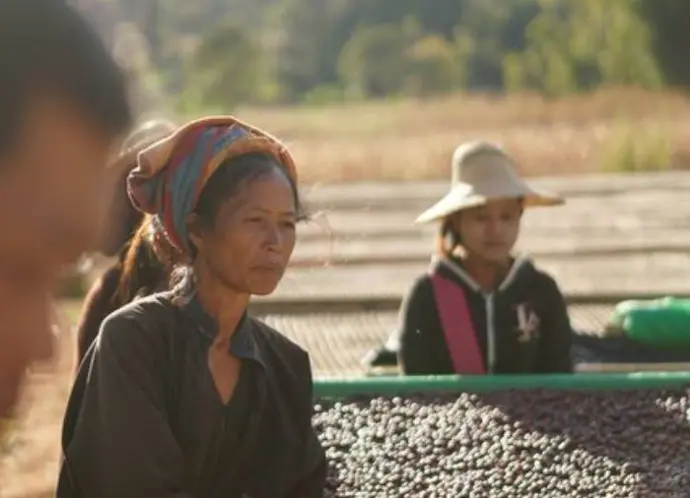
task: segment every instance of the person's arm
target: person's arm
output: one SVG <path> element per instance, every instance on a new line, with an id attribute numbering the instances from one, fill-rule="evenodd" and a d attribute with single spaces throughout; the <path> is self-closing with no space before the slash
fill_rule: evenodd
<path id="1" fill-rule="evenodd" d="M 308 381 L 308 395 L 304 398 L 308 404 L 306 408 L 306 416 L 304 422 L 304 429 L 306 437 L 305 442 L 305 453 L 300 459 L 303 463 L 304 472 L 295 486 L 287 495 L 287 498 L 322 498 L 324 494 L 327 470 L 327 463 L 324 450 L 312 425 L 313 409 L 313 382 L 311 369 L 308 355 L 306 355 L 306 377 Z"/>
<path id="2" fill-rule="evenodd" d="M 545 314 L 542 318 L 542 335 L 540 339 L 538 369 L 539 373 L 572 373 L 571 345 L 572 341 L 572 330 L 565 300 L 553 278 L 548 277 L 544 294 L 547 305 L 545 307 Z"/>
<path id="3" fill-rule="evenodd" d="M 428 277 L 423 277 L 417 280 L 401 305 L 399 322 L 400 332 L 399 362 L 404 375 L 430 375 L 439 374 L 443 364 L 438 344 L 444 344 L 442 340 L 442 332 L 432 288 Z"/>
<path id="4" fill-rule="evenodd" d="M 77 369 L 85 356 L 87 351 L 97 336 L 100 328 L 103 321 L 115 308 L 114 304 L 112 299 L 116 289 L 119 276 L 119 272 L 115 266 L 107 270 L 93 285 L 85 298 L 76 330 L 77 336 Z"/>
<path id="5" fill-rule="evenodd" d="M 165 382 L 166 354 L 161 334 L 146 329 L 129 308 L 126 313 L 111 315 L 104 323 L 94 348 L 77 421 L 70 441 L 65 441 L 65 464 L 85 498 L 193 498 L 183 489 L 184 467 L 183 455 L 170 428 L 165 411 Z"/>

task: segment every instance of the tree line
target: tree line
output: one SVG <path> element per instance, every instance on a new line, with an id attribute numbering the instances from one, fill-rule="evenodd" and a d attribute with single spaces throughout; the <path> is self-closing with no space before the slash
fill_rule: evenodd
<path id="1" fill-rule="evenodd" d="M 242 103 L 322 103 L 354 99 L 436 95 L 459 90 L 506 91 L 533 90 L 552 96 L 594 89 L 602 85 L 634 85 L 649 88 L 690 87 L 690 66 L 684 49 L 690 45 L 690 2 L 684 0 L 374 0 L 180 0 L 118 0 L 108 15 L 137 29 L 145 43 L 146 53 L 143 64 L 130 46 L 122 52 L 133 61 L 143 80 L 154 81 L 168 95 L 175 96 L 182 107 L 230 107 Z M 81 0 L 84 9 L 105 15 L 102 0 Z"/>

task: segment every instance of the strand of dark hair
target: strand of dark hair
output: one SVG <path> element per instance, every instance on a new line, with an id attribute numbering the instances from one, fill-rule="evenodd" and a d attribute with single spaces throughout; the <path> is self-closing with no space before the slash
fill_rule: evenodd
<path id="1" fill-rule="evenodd" d="M 128 303 L 139 296 L 151 294 L 159 290 L 168 278 L 168 272 L 162 263 L 158 261 L 147 238 L 150 227 L 151 219 L 147 215 L 139 226 L 133 237 L 123 250 L 123 256 L 120 260 L 121 274 L 117 289 L 113 298 L 116 304 L 120 306 Z"/>

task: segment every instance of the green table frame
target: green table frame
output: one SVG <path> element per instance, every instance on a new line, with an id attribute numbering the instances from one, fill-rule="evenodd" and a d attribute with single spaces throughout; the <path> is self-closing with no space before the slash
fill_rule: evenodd
<path id="1" fill-rule="evenodd" d="M 356 396 L 392 396 L 419 393 L 448 392 L 482 392 L 506 390 L 535 389 L 562 390 L 623 390 L 646 389 L 674 389 L 690 386 L 690 372 L 638 372 L 636 373 L 588 373 L 545 375 L 442 376 L 392 376 L 365 378 L 350 378 L 316 379 L 314 387 L 314 395 L 318 398 L 344 398 Z"/>

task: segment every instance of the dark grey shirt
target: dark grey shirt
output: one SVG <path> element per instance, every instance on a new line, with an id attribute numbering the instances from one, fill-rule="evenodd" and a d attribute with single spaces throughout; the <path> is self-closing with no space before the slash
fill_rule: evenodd
<path id="1" fill-rule="evenodd" d="M 220 399 L 208 367 L 208 349 L 216 333 L 216 325 L 195 299 L 182 308 L 172 305 L 169 293 L 146 298 L 126 306 L 109 317 L 80 369 L 70 397 L 63 428 L 63 462 L 56 497 L 112 498 L 242 498 L 320 498 L 323 494 L 326 470 L 325 457 L 311 424 L 312 406 L 312 382 L 308 356 L 302 349 L 263 323 L 245 316 L 234 334 L 231 345 L 232 354 L 242 359 L 242 369 L 232 400 L 225 406 Z"/>

